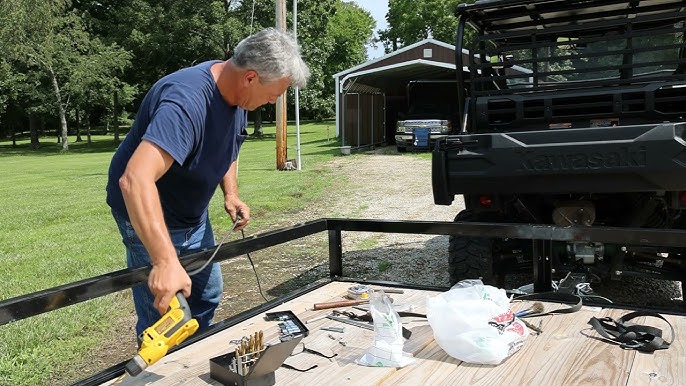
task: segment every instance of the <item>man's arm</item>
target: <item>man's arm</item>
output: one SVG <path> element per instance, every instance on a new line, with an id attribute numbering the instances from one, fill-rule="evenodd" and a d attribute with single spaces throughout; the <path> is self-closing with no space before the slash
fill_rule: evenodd
<path id="1" fill-rule="evenodd" d="M 119 183 L 130 220 L 134 229 L 149 253 L 153 266 L 149 276 L 148 285 L 155 298 L 154 306 L 162 315 L 166 312 L 173 296 L 179 291 L 183 292 L 184 296 L 190 296 L 191 288 L 191 282 L 190 278 L 181 264 L 170 237 L 164 218 L 157 188 L 155 183 L 171 166 L 174 160 L 166 151 L 151 142 L 144 140 L 138 146 L 128 163 Z"/>
<path id="2" fill-rule="evenodd" d="M 231 216 L 232 220 L 236 221 L 239 214 L 240 218 L 240 221 L 235 230 L 241 230 L 249 223 L 250 215 L 250 208 L 245 203 L 241 201 L 238 195 L 237 176 L 237 165 L 238 161 L 236 160 L 230 165 L 229 169 L 220 182 L 220 186 L 224 194 L 225 208 L 226 212 Z"/>

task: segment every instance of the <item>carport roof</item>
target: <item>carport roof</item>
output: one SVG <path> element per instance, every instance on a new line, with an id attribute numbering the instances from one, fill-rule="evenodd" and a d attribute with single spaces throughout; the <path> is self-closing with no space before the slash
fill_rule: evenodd
<path id="1" fill-rule="evenodd" d="M 341 92 L 380 93 L 401 90 L 401 92 L 409 81 L 421 79 L 455 79 L 455 64 L 418 59 L 410 61 L 351 73 L 345 76 L 341 81 Z"/>
<path id="2" fill-rule="evenodd" d="M 420 79 L 455 79 L 455 65 L 451 63 L 422 59 L 417 59 L 395 63 L 379 67 L 372 67 L 377 63 L 422 45 L 430 43 L 454 51 L 455 46 L 429 38 L 400 49 L 376 59 L 335 74 L 334 78 L 340 79 L 340 92 L 351 93 L 393 93 L 401 96 L 408 81 Z M 469 52 L 463 49 L 464 54 Z"/>

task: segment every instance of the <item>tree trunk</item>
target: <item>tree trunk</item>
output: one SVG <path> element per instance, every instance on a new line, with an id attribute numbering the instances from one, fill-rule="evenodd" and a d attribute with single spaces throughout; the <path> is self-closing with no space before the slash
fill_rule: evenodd
<path id="1" fill-rule="evenodd" d="M 262 120 L 262 109 L 263 108 L 259 107 L 255 110 L 255 114 L 254 129 L 253 136 L 261 137 L 263 135 Z"/>
<path id="2" fill-rule="evenodd" d="M 81 127 L 80 116 L 80 110 L 77 108 L 76 110 L 75 108 L 76 128 L 76 142 L 82 142 L 81 134 L 80 131 Z"/>
<path id="3" fill-rule="evenodd" d="M 114 92 L 114 114 L 113 118 L 114 132 L 114 142 L 117 146 L 120 142 L 119 133 L 119 103 L 118 92 L 116 89 Z"/>
<path id="4" fill-rule="evenodd" d="M 223 46 L 224 56 L 224 60 L 228 60 L 231 56 L 231 48 L 230 44 L 227 40 L 226 34 L 224 34 L 224 42 Z M 226 18 L 231 16 L 231 6 L 232 0 L 224 0 L 223 2 L 225 14 L 226 14 Z"/>
<path id="5" fill-rule="evenodd" d="M 87 143 L 90 145 L 92 143 L 91 132 L 91 125 L 90 112 L 89 112 L 87 113 L 86 114 L 86 127 Z"/>
<path id="6" fill-rule="evenodd" d="M 30 138 L 31 143 L 30 148 L 34 150 L 38 149 L 40 145 L 39 143 L 38 126 L 38 119 L 35 113 L 30 113 L 29 116 Z"/>
<path id="7" fill-rule="evenodd" d="M 60 123 L 61 129 L 62 151 L 68 151 L 68 134 L 66 116 L 65 108 L 62 102 L 60 88 L 55 74 L 52 67 L 48 66 L 48 70 L 50 74 L 55 95 L 58 107 L 59 113 Z"/>

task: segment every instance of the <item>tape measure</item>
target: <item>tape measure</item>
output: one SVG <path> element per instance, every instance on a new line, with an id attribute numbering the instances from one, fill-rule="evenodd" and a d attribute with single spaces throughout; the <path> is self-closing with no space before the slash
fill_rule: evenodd
<path id="1" fill-rule="evenodd" d="M 364 285 L 356 285 L 349 288 L 347 292 L 347 295 L 350 299 L 359 300 L 369 299 L 370 295 L 373 293 L 373 289 L 371 287 Z"/>

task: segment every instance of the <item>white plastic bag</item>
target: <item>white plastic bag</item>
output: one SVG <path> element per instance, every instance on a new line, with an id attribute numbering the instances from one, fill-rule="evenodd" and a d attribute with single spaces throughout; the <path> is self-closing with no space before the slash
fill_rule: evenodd
<path id="1" fill-rule="evenodd" d="M 480 280 L 465 280 L 458 283 L 446 292 L 434 297 L 427 298 L 427 317 L 438 345 L 451 356 L 468 363 L 497 365 L 520 349 L 529 333 L 525 325 L 517 318 L 509 307 L 509 300 L 504 290 L 483 284 Z"/>
<path id="2" fill-rule="evenodd" d="M 373 292 L 370 298 L 370 309 L 373 320 L 374 328 L 374 345 L 359 359 L 355 362 L 361 365 L 377 367 L 403 367 L 414 362 L 416 360 L 403 351 L 404 339 L 402 335 L 402 325 L 398 314 L 393 307 L 390 298 L 380 290 L 379 292 Z"/>

